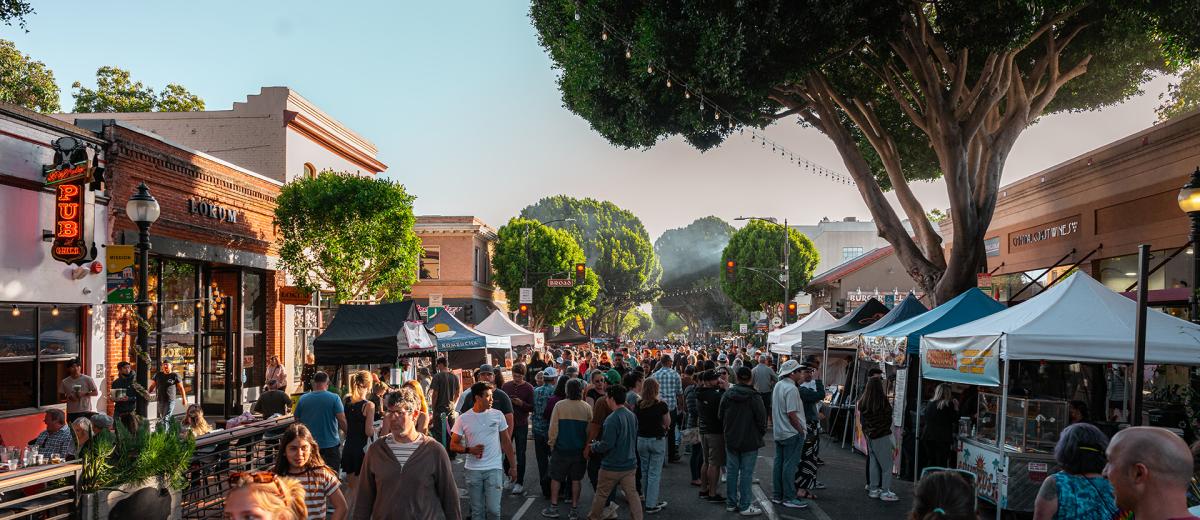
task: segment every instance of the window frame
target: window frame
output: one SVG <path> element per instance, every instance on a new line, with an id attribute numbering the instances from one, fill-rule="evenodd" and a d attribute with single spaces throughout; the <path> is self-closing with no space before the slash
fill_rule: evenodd
<path id="1" fill-rule="evenodd" d="M 21 308 L 21 312 L 33 312 L 34 320 L 34 344 L 32 384 L 34 405 L 6 410 L 0 410 L 0 419 L 42 413 L 46 410 L 56 408 L 65 410 L 66 405 L 65 401 L 42 405 L 41 391 L 43 383 L 42 378 L 42 361 L 41 345 L 43 320 L 41 314 L 44 307 L 57 305 L 59 309 L 69 308 L 78 309 L 77 324 L 79 328 L 79 349 L 75 357 L 81 363 L 81 373 L 96 379 L 97 375 L 91 374 L 88 366 L 91 360 L 87 354 L 90 350 L 91 342 L 89 321 L 88 304 L 58 304 L 50 302 L 11 302 L 0 302 L 5 312 L 9 312 L 13 305 Z M 49 361 L 45 363 L 62 362 L 69 362 L 70 358 Z M 58 401 L 57 391 L 53 400 Z M 19 364 L 27 361 L 11 361 Z M 0 358 L 0 362 L 8 362 L 2 360 L 8 358 Z M 30 356 L 18 356 L 24 358 Z"/>
<path id="2" fill-rule="evenodd" d="M 427 246 L 423 246 L 422 251 L 418 259 L 418 281 L 425 280 L 437 281 L 442 279 L 442 258 L 440 245 L 431 245 Z M 436 276 L 425 276 L 426 271 L 425 267 L 427 255 L 431 252 L 436 252 L 437 256 L 436 265 L 437 265 Z"/>

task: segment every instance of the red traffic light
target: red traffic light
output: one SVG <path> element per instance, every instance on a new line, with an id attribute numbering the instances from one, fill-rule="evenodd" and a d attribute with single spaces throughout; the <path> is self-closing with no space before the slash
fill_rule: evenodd
<path id="1" fill-rule="evenodd" d="M 522 316 L 527 316 L 529 311 L 529 307 L 528 304 L 520 304 L 519 307 L 519 314 Z"/>
<path id="2" fill-rule="evenodd" d="M 727 277 L 731 279 L 733 278 L 735 274 L 736 262 L 733 260 L 727 260 L 725 263 L 725 268 Z"/>
<path id="3" fill-rule="evenodd" d="M 581 284 L 585 282 L 586 264 L 582 263 L 576 263 L 575 266 L 575 279 L 577 283 Z"/>

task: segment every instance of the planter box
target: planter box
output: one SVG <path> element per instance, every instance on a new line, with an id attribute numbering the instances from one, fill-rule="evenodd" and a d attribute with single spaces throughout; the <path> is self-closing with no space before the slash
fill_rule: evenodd
<path id="1" fill-rule="evenodd" d="M 182 492 L 160 487 L 156 479 L 150 479 L 141 483 L 124 485 L 114 490 L 108 489 L 93 493 L 87 493 L 82 496 L 82 511 L 81 520 L 114 520 L 160 518 L 167 520 L 182 520 L 181 506 Z"/>

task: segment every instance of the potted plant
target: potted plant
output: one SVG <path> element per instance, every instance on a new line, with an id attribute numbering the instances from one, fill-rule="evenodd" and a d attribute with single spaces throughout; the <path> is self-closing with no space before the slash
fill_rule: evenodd
<path id="1" fill-rule="evenodd" d="M 184 433 L 178 421 L 173 419 L 164 426 L 156 429 L 150 424 L 139 420 L 142 426 L 131 432 L 120 422 L 115 423 L 115 430 L 100 432 L 79 449 L 82 466 L 80 483 L 83 499 L 84 518 L 95 520 L 114 518 L 160 518 L 181 519 L 182 492 L 188 486 L 187 473 L 195 447 L 195 439 Z"/>

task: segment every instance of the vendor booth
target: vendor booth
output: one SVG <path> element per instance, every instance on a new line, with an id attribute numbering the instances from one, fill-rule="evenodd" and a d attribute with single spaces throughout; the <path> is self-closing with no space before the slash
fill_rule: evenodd
<path id="1" fill-rule="evenodd" d="M 796 322 L 769 333 L 768 338 L 769 350 L 773 353 L 792 356 L 801 356 L 803 347 L 807 347 L 813 350 L 819 349 L 825 336 L 824 329 L 835 324 L 838 320 L 823 307 L 819 308 Z"/>
<path id="2" fill-rule="evenodd" d="M 922 335 L 919 348 L 921 376 L 929 380 L 984 386 L 995 390 L 980 392 L 976 410 L 962 410 L 963 414 L 978 413 L 974 428 L 960 427 L 959 468 L 975 473 L 978 496 L 997 505 L 997 518 L 1001 510 L 1030 511 L 1042 480 L 1059 470 L 1052 455 L 1060 433 L 1070 422 L 1070 401 L 1103 393 L 1105 365 L 1134 363 L 1136 304 L 1079 271 L 1022 304 L 952 328 Z M 1146 364 L 1195 366 L 1200 360 L 1200 326 L 1151 309 L 1146 314 Z M 1115 431 L 1118 425 L 1091 421 L 1103 430 Z"/>
<path id="3" fill-rule="evenodd" d="M 531 350 L 542 350 L 545 346 L 545 337 L 543 333 L 531 331 L 515 323 L 502 311 L 496 310 L 484 320 L 475 326 L 475 331 L 485 334 L 508 337 L 514 350 L 519 349 L 523 352 Z"/>
<path id="4" fill-rule="evenodd" d="M 563 325 L 559 328 L 559 332 L 546 339 L 546 343 L 558 345 L 574 345 L 590 344 L 592 338 L 581 333 L 573 327 L 569 325 Z"/>
<path id="5" fill-rule="evenodd" d="M 452 313 L 442 311 L 427 320 L 425 326 L 437 339 L 437 352 L 445 356 L 450 369 L 474 369 L 485 363 L 494 364 L 502 364 L 511 355 L 511 343 L 509 337 L 486 334 L 473 330 L 456 318 Z"/>
<path id="6" fill-rule="evenodd" d="M 313 341 L 313 349 L 317 365 L 370 365 L 374 364 L 395 365 L 400 357 L 419 356 L 433 356 L 435 352 L 434 342 L 416 321 L 415 307 L 412 301 L 374 305 L 340 305 L 336 315 L 324 332 Z"/>

